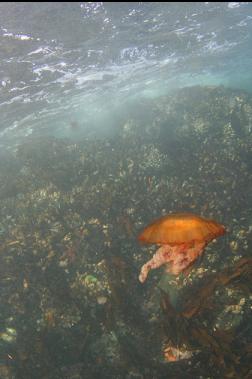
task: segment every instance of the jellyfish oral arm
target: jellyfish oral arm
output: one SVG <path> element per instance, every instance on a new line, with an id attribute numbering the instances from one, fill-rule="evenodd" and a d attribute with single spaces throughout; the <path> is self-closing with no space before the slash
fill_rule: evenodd
<path id="1" fill-rule="evenodd" d="M 177 246 L 171 246 L 167 244 L 162 246 L 157 250 L 152 259 L 142 266 L 141 271 L 139 277 L 140 282 L 142 283 L 145 281 L 150 270 L 158 268 L 164 264 L 167 264 L 167 271 L 175 275 L 177 275 L 183 271 L 195 261 L 203 252 L 206 242 L 195 242 L 193 246 L 189 246 L 185 244 L 175 245 Z"/>
<path id="2" fill-rule="evenodd" d="M 152 258 L 152 259 L 142 266 L 141 271 L 139 276 L 139 280 L 142 284 L 145 281 L 150 270 L 158 268 L 169 261 L 172 250 L 172 247 L 169 245 L 162 245 L 156 252 Z"/>
<path id="3" fill-rule="evenodd" d="M 206 245 L 206 243 L 204 242 L 197 242 L 196 244 L 195 242 L 193 247 L 186 247 L 182 248 L 179 252 L 173 251 L 173 254 L 171 260 L 171 264 L 167 265 L 167 271 L 175 275 L 178 275 L 190 266 L 197 260 L 197 258 L 201 256 L 203 252 Z"/>

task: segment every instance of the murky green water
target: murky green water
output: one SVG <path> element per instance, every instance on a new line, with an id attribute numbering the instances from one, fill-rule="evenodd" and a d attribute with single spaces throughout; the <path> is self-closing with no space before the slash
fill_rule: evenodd
<path id="1" fill-rule="evenodd" d="M 1 127 L 0 144 L 0 377 L 4 379 L 42 379 L 113 378 L 117 379 L 150 378 L 250 378 L 252 370 L 251 363 L 251 298 L 252 269 L 251 255 L 252 205 L 252 156 L 251 33 L 252 12 L 250 3 L 4 3 L 0 5 L 0 87 Z M 166 272 L 164 266 L 150 272 L 144 284 L 138 279 L 141 268 L 157 250 L 157 245 L 140 245 L 137 236 L 151 221 L 169 213 L 191 213 L 215 220 L 226 227 L 226 234 L 209 243 L 202 254 L 186 272 L 176 275 Z"/>

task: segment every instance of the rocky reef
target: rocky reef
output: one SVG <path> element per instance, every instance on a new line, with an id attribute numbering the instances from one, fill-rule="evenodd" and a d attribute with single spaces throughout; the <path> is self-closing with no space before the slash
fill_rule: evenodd
<path id="1" fill-rule="evenodd" d="M 153 378 L 236 378 L 239 372 L 242 378 L 250 378 L 252 374 L 251 356 L 252 350 L 251 310 L 252 302 L 251 286 L 252 216 L 252 97 L 245 92 L 218 87 L 192 87 L 179 90 L 170 96 L 129 104 L 115 134 L 109 138 L 87 139 L 74 143 L 69 140 L 46 137 L 27 137 L 27 141 L 0 161 L 0 321 L 0 377 L 4 379 L 43 379 L 114 378 L 118 379 Z M 170 212 L 190 212 L 218 220 L 228 228 L 228 234 L 221 240 L 208 246 L 201 262 L 197 262 L 188 276 L 169 277 L 160 269 L 151 274 L 144 286 L 138 280 L 139 269 L 156 247 L 139 247 L 136 238 L 141 228 L 153 219 Z"/>

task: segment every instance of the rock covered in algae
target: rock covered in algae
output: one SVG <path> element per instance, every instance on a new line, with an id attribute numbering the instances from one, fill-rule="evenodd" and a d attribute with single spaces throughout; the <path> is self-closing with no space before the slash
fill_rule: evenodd
<path id="1" fill-rule="evenodd" d="M 210 218 L 222 219 L 229 230 L 225 241 L 219 241 L 207 248 L 204 259 L 195 266 L 189 275 L 168 284 L 183 289 L 198 283 L 208 274 L 214 274 L 227 265 L 231 266 L 250 250 L 252 222 L 250 211 L 252 178 L 251 172 L 252 122 L 252 97 L 244 92 L 217 87 L 194 87 L 180 90 L 162 98 L 142 100 L 127 110 L 115 136 L 102 140 L 84 140 L 79 143 L 51 138 L 31 138 L 8 157 L 8 170 L 0 164 L 1 311 L 2 333 L 9 327 L 16 330 L 18 337 L 11 342 L 3 341 L 3 351 L 6 357 L 11 346 L 15 354 L 20 377 L 33 377 L 34 371 L 41 378 L 62 378 L 68 367 L 80 375 L 89 371 L 98 377 L 116 371 L 118 378 L 125 378 L 125 366 L 137 376 L 144 372 L 147 377 L 158 377 L 158 368 L 149 362 L 163 362 L 161 351 L 162 336 L 156 334 L 159 314 L 158 296 L 152 287 L 161 277 L 159 272 L 153 274 L 145 289 L 138 288 L 137 273 L 152 248 L 140 249 L 136 241 L 136 235 L 146 222 L 168 212 L 194 212 Z M 243 317 L 248 315 L 249 295 L 228 289 L 219 292 L 216 297 L 226 304 L 219 316 L 213 318 L 213 325 L 224 327 L 242 325 Z M 111 267 L 104 267 L 103 261 L 109 259 Z M 108 350 L 109 364 L 105 365 L 107 355 L 104 349 Z M 212 371 L 205 363 L 205 372 Z M 28 347 L 31 341 L 34 349 Z"/>

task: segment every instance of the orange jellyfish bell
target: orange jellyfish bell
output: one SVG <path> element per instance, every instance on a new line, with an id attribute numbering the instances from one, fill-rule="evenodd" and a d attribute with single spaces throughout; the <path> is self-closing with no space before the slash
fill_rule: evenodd
<path id="1" fill-rule="evenodd" d="M 213 239 L 225 233 L 225 229 L 223 225 L 221 225 L 214 221 L 210 220 L 188 213 L 179 213 L 177 214 L 171 214 L 160 218 L 151 223 L 150 225 L 145 228 L 138 238 L 142 243 L 151 243 L 175 245 L 195 241 L 201 241 L 209 242 Z"/>
<path id="2" fill-rule="evenodd" d="M 168 264 L 168 271 L 176 275 L 183 271 L 189 266 L 202 254 L 205 247 L 212 240 L 226 233 L 226 231 L 224 226 L 214 221 L 189 213 L 179 213 L 177 214 L 172 214 L 159 218 L 146 227 L 138 237 L 139 241 L 143 243 L 149 243 L 161 245 L 151 260 L 146 263 L 142 268 L 139 278 L 140 282 L 144 282 L 150 270 L 159 267 L 164 264 Z"/>

